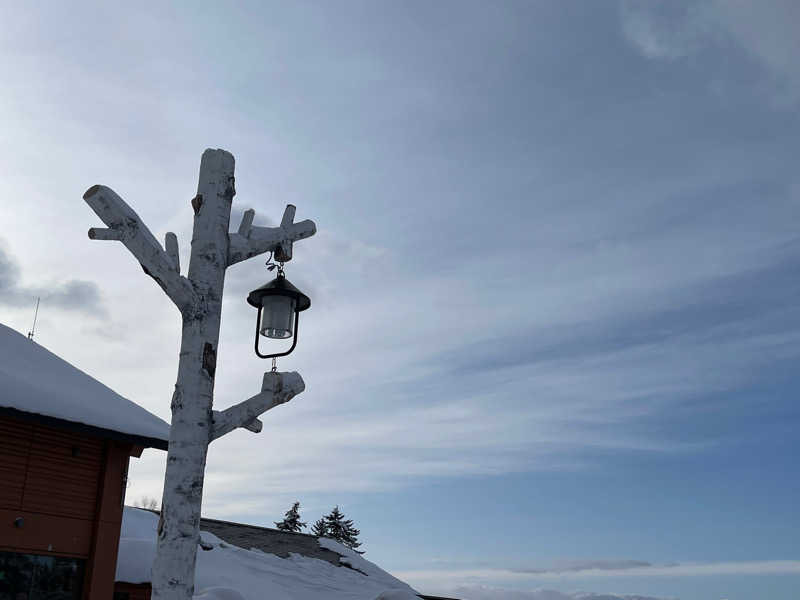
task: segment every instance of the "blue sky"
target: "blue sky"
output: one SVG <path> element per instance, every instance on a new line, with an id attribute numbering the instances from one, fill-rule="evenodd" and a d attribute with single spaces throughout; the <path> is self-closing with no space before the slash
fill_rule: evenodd
<path id="1" fill-rule="evenodd" d="M 0 140 L 0 313 L 3 323 L 27 332 L 37 294 L 43 298 L 36 340 L 165 419 L 175 375 L 180 321 L 170 303 L 119 244 L 89 242 L 85 230 L 99 224 L 80 196 L 95 182 L 111 186 L 134 207 L 157 236 L 176 231 L 186 265 L 199 157 L 205 147 L 225 147 L 237 158 L 235 215 L 255 207 L 257 224 L 275 223 L 287 202 L 297 204 L 297 219 L 315 219 L 319 234 L 298 244 L 286 275 L 312 297 L 296 352 L 279 367 L 300 370 L 308 386 L 303 395 L 265 416 L 262 435 L 239 432 L 213 443 L 203 503 L 207 516 L 269 524 L 297 499 L 310 522 L 337 503 L 360 526 L 367 556 L 427 593 L 448 592 L 468 600 L 543 599 L 541 588 L 698 599 L 790 599 L 800 585 L 797 375 L 800 353 L 800 170 L 800 42 L 793 27 L 800 17 L 795 2 L 608 2 L 213 3 L 49 4 L 0 2 L 0 112 L 3 124 Z M 221 408 L 256 393 L 265 366 L 250 350 L 254 315 L 243 297 L 270 275 L 255 259 L 228 272 L 215 402 Z M 159 496 L 164 454 L 151 451 L 132 467 L 129 497 Z"/>

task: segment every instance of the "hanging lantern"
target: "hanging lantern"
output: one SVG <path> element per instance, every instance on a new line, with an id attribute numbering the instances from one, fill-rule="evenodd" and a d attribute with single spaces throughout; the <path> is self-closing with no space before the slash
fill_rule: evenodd
<path id="1" fill-rule="evenodd" d="M 247 298 L 247 302 L 258 309 L 255 339 L 255 354 L 261 358 L 274 358 L 290 354 L 296 346 L 298 333 L 299 313 L 309 308 L 311 303 L 309 298 L 287 280 L 280 269 L 278 276 L 270 282 L 250 292 Z M 293 338 L 291 346 L 288 351 L 272 354 L 262 354 L 259 349 L 259 336 L 275 339 L 284 339 Z"/>

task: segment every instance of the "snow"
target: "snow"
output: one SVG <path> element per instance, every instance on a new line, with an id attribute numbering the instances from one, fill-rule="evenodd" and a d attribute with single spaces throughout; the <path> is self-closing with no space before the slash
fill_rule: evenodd
<path id="1" fill-rule="evenodd" d="M 237 591 L 229 588 L 217 587 L 206 588 L 202 593 L 194 595 L 195 600 L 245 600 L 243 596 Z"/>
<path id="2" fill-rule="evenodd" d="M 375 565 L 353 550 L 332 539 L 331 538 L 319 538 L 319 545 L 340 555 L 340 563 L 357 570 L 369 576 L 383 577 L 389 574 Z"/>
<path id="3" fill-rule="evenodd" d="M 389 590 L 382 593 L 374 599 L 377 600 L 419 600 L 419 596 L 414 593 L 404 590 Z"/>
<path id="4" fill-rule="evenodd" d="M 0 323 L 0 406 L 106 429 L 130 435 L 169 441 L 169 425 L 162 420 L 131 401 L 121 396 L 106 386 L 29 339 Z"/>
<path id="5" fill-rule="evenodd" d="M 340 554 L 342 563 L 349 563 L 353 568 L 335 566 L 326 561 L 295 554 L 283 558 L 254 549 L 248 550 L 233 546 L 206 532 L 201 532 L 201 548 L 198 552 L 195 579 L 195 600 L 417 600 L 416 592 L 408 585 L 392 576 L 358 554 L 332 540 L 320 539 L 321 546 Z M 125 506 L 122 526 L 116 580 L 132 583 L 150 582 L 150 570 L 155 552 L 158 515 L 146 511 Z"/>

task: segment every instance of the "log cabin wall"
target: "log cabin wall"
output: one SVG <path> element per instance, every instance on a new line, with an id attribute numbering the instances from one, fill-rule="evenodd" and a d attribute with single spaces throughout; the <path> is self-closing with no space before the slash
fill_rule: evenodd
<path id="1" fill-rule="evenodd" d="M 114 593 L 113 600 L 151 600 L 151 595 L 152 591 L 150 583 L 136 584 L 121 582 L 116 582 L 114 589 Z"/>
<path id="2" fill-rule="evenodd" d="M 83 597 L 88 600 L 107 600 L 112 597 L 127 470 L 131 445 L 47 426 L 30 421 L 0 416 L 0 547 L 0 551 L 81 558 L 85 560 Z"/>

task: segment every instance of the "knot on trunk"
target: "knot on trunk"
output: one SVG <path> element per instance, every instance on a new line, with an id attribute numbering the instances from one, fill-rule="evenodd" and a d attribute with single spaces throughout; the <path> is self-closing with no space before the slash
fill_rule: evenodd
<path id="1" fill-rule="evenodd" d="M 195 215 L 198 214 L 203 203 L 203 198 L 202 194 L 198 194 L 191 200 L 191 204 Z"/>
<path id="2" fill-rule="evenodd" d="M 212 378 L 214 377 L 216 365 L 216 353 L 212 345 L 208 342 L 204 343 L 203 356 L 203 368 L 208 374 Z"/>

